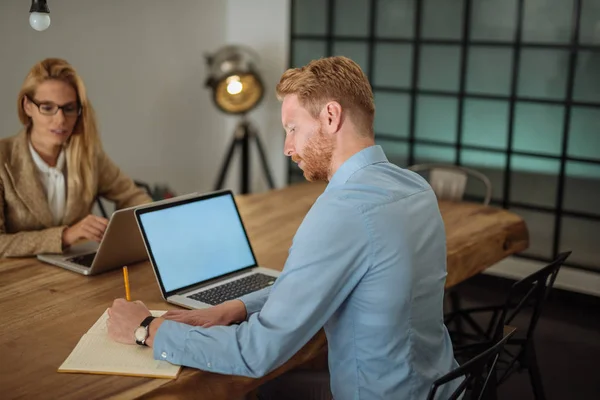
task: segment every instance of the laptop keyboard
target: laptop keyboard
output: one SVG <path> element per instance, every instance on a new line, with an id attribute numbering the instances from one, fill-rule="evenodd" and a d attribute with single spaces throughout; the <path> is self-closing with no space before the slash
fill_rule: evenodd
<path id="1" fill-rule="evenodd" d="M 67 259 L 67 261 L 84 266 L 88 267 L 92 267 L 91 266 L 96 255 L 95 251 L 94 253 L 91 253 L 78 256 Z"/>
<path id="2" fill-rule="evenodd" d="M 256 273 L 248 276 L 208 290 L 188 296 L 189 298 L 200 301 L 207 304 L 216 305 L 226 301 L 235 299 L 247 294 L 272 285 L 276 279 L 275 277 L 259 273 Z"/>

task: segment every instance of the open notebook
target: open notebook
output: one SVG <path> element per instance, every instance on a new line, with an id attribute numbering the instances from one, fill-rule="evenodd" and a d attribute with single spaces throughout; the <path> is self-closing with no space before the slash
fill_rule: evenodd
<path id="1" fill-rule="evenodd" d="M 138 376 L 158 378 L 176 378 L 181 368 L 166 361 L 153 360 L 153 349 L 144 346 L 123 344 L 115 342 L 109 338 L 106 326 L 106 322 L 108 318 L 108 309 L 103 314 L 80 340 L 72 352 L 58 369 L 58 372 L 73 373 L 107 374 L 114 375 Z M 166 312 L 153 310 L 152 315 L 159 316 Z"/>

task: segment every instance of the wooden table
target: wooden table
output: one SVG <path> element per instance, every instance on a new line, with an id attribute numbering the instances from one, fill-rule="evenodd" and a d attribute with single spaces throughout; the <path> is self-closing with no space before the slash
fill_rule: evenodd
<path id="1" fill-rule="evenodd" d="M 241 397 L 264 382 L 321 354 L 327 345 L 322 331 L 288 362 L 265 377 L 258 379 L 221 375 L 185 368 L 176 380 L 77 374 L 60 374 L 55 371 L 70 353 L 78 341 L 116 297 L 124 297 L 121 271 L 117 270 L 93 277 L 87 277 L 27 258 L 0 260 L 0 394 L 3 399 L 20 397 L 36 399 L 158 398 L 232 399 Z M 441 203 L 440 207 L 446 226 L 448 254 L 448 267 L 447 287 L 452 286 L 476 274 L 511 254 L 524 250 L 528 245 L 527 229 L 521 218 L 505 210 L 465 203 Z M 325 186 L 305 183 L 266 193 L 237 197 L 239 208 L 260 265 L 282 270 L 293 235 L 307 212 Z M 143 301 L 152 309 L 166 309 L 175 308 L 162 300 L 154 277 L 148 262 L 129 267 L 132 297 Z"/>

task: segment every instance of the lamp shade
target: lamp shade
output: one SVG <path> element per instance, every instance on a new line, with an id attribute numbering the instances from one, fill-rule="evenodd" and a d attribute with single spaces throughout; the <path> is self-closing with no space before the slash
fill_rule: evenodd
<path id="1" fill-rule="evenodd" d="M 206 85 L 213 90 L 213 100 L 219 109 L 229 114 L 243 114 L 257 106 L 264 96 L 264 87 L 257 68 L 258 57 L 251 49 L 241 46 L 231 45 L 220 49 L 212 55 L 207 56 L 207 62 L 209 70 Z"/>

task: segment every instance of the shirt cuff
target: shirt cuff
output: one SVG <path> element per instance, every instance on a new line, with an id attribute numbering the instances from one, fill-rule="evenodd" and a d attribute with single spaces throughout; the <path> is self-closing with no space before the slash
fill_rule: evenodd
<path id="1" fill-rule="evenodd" d="M 271 286 L 258 291 L 252 292 L 237 299 L 243 302 L 246 308 L 247 315 L 247 319 L 252 314 L 260 311 L 266 302 L 271 290 Z"/>
<path id="2" fill-rule="evenodd" d="M 190 328 L 190 326 L 172 321 L 164 320 L 156 332 L 156 333 L 153 343 L 153 354 L 155 359 L 169 362 L 176 365 L 182 365 L 185 352 L 185 347 L 186 337 Z"/>

